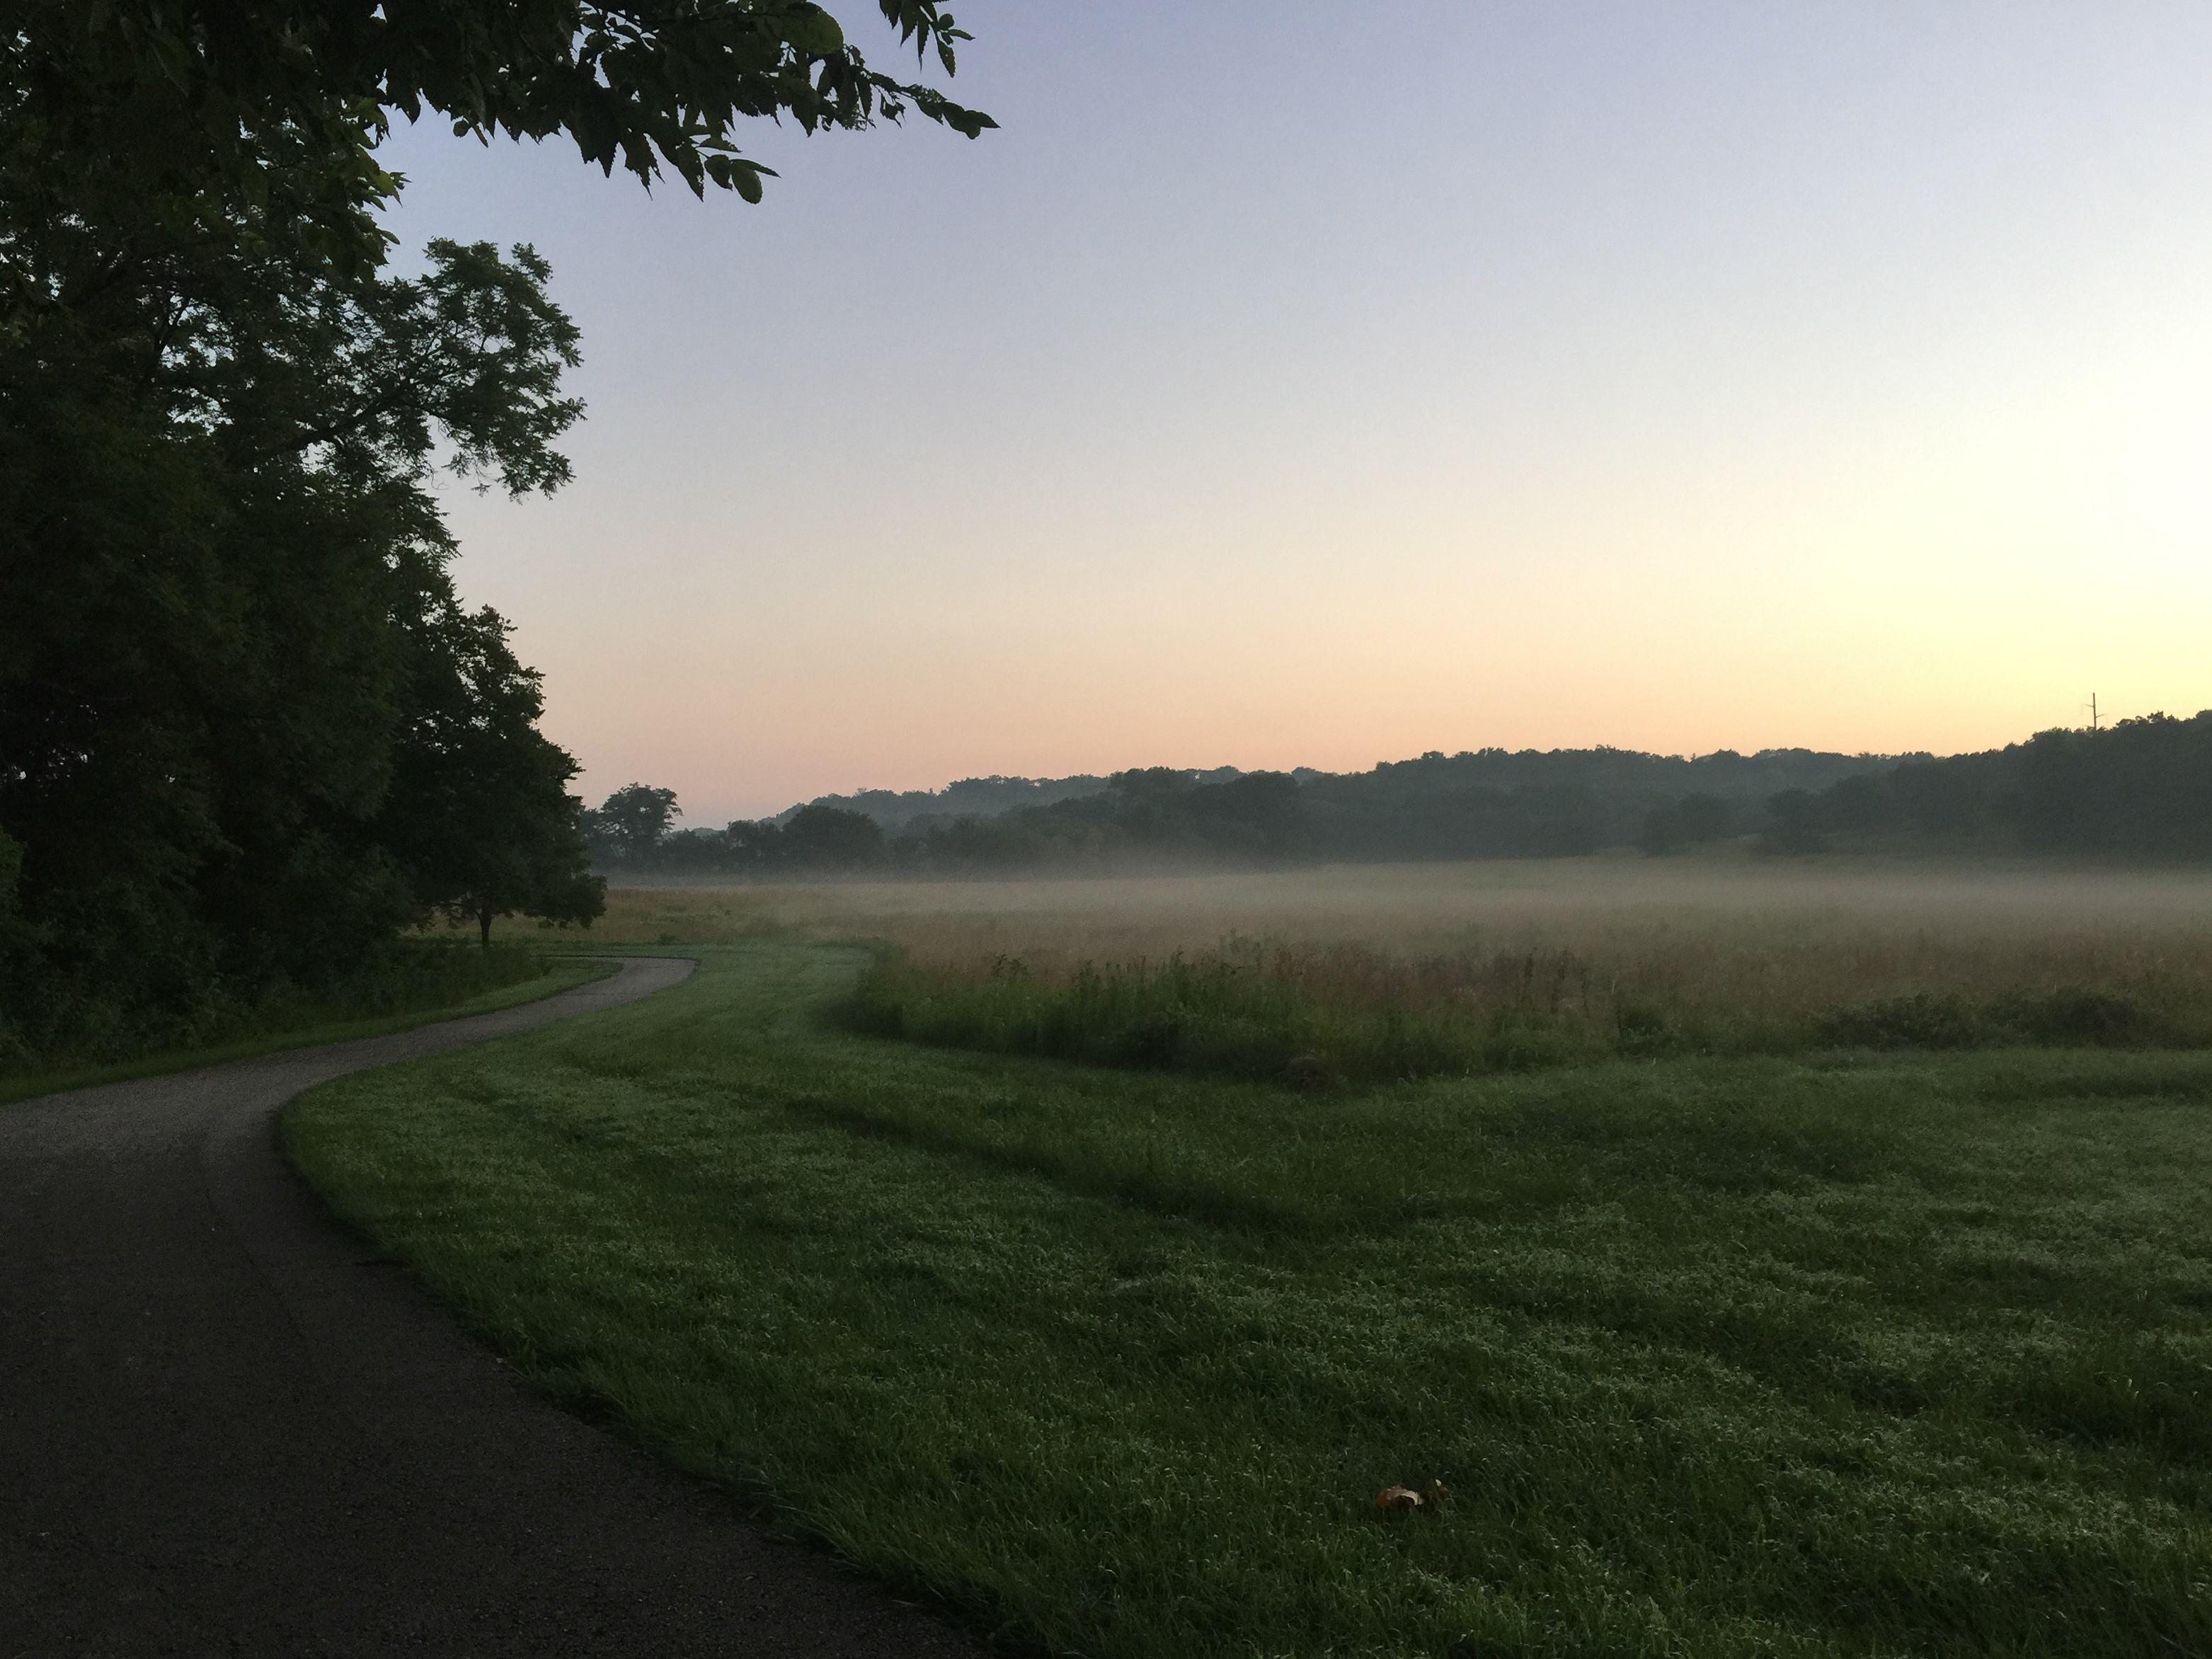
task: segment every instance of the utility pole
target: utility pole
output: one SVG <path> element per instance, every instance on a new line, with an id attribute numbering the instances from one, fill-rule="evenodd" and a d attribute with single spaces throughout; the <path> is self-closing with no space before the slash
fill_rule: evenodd
<path id="1" fill-rule="evenodd" d="M 2093 691 L 2087 706 L 2090 719 L 2090 728 L 2094 732 L 2099 729 L 2099 714 L 2097 695 Z"/>

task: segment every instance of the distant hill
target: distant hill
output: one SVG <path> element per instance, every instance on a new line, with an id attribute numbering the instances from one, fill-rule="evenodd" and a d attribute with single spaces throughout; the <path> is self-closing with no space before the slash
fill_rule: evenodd
<path id="1" fill-rule="evenodd" d="M 1825 848 L 1904 841 L 2002 842 L 2029 852 L 2143 858 L 2212 858 L 2212 709 L 2184 720 L 2160 713 L 2092 731 L 2053 729 L 2002 749 L 1941 758 L 1913 757 L 1877 775 L 1841 780 L 1815 792 L 1783 793 L 1770 803 L 1769 841 L 1783 850 L 1813 852 Z"/>
<path id="2" fill-rule="evenodd" d="M 1436 751 L 1404 762 L 1382 762 L 1365 773 L 1331 774 L 1303 766 L 1288 774 L 1342 818 L 1382 807 L 1428 804 L 1475 791 L 1568 787 L 1633 799 L 1638 811 L 1656 794 L 1705 792 L 1729 801 L 1758 801 L 1784 789 L 1820 790 L 1842 779 L 1923 757 L 1848 756 L 1797 749 L 1763 750 L 1747 757 L 1729 750 L 1689 758 L 1601 747 L 1590 750 Z M 959 780 L 939 790 L 867 790 L 819 796 L 786 809 L 771 821 L 784 824 L 807 805 L 863 813 L 895 835 L 962 818 L 982 819 L 1107 793 L 1118 775 L 1076 775 L 1047 779 L 994 775 Z M 1196 787 L 1218 786 L 1247 775 L 1236 766 L 1211 769 L 1140 769 L 1152 775 L 1172 773 Z"/>
<path id="3" fill-rule="evenodd" d="M 918 871 L 961 872 L 1160 863 L 1571 855 L 1657 836 L 1664 845 L 1750 833 L 1765 827 L 1765 802 L 1782 791 L 1814 792 L 1896 765 L 1898 757 L 1783 750 L 1686 758 L 1600 747 L 1596 750 L 1439 751 L 1352 774 L 1155 768 L 1054 780 L 997 777 L 964 780 L 939 791 L 870 791 L 822 797 L 778 817 L 787 825 L 804 809 L 864 814 L 887 832 L 886 860 Z"/>
<path id="4" fill-rule="evenodd" d="M 1993 849 L 2130 856 L 2212 858 L 2212 710 L 2184 721 L 2160 714 L 2093 732 L 2050 731 L 2003 749 L 1955 757 L 1848 755 L 1793 749 L 1678 757 L 1614 749 L 1436 752 L 1349 774 L 1151 768 L 1057 779 L 971 778 L 934 790 L 825 796 L 769 820 L 664 834 L 642 854 L 598 839 L 601 867 L 637 876 L 775 876 L 845 869 L 952 875 L 1297 864 L 1303 862 L 1572 856 L 1631 846 L 1656 856 L 1697 844 L 1754 838 L 1759 850 L 1785 854 L 1969 842 Z"/>
<path id="5" fill-rule="evenodd" d="M 1589 750 L 1432 751 L 1414 760 L 1380 763 L 1365 774 L 1313 775 L 1301 787 L 1316 845 L 1329 856 L 1376 860 L 1566 854 L 1638 842 L 1655 810 L 1672 810 L 1686 797 L 1703 804 L 1702 832 L 1690 839 L 1717 839 L 1759 830 L 1767 798 L 1787 790 L 1820 791 L 1848 778 L 1889 770 L 1901 757 L 1826 753 L 1801 749 L 1768 750 L 1747 757 L 1728 750 L 1691 759 L 1602 747 Z"/>
<path id="6" fill-rule="evenodd" d="M 894 834 L 935 820 L 994 817 L 1024 807 L 1042 806 L 1100 793 L 1109 787 L 1109 779 L 1104 775 L 1077 775 L 1063 778 L 1042 779 L 997 775 L 963 779 L 936 791 L 862 790 L 848 795 L 828 794 L 787 808 L 773 820 L 782 824 L 808 805 L 862 813 Z M 1225 781 L 1241 775 L 1237 768 L 1224 768 L 1192 775 L 1207 781 Z"/>

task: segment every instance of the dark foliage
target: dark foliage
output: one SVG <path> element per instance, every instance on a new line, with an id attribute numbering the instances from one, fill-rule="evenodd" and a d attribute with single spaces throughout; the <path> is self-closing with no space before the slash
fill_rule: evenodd
<path id="1" fill-rule="evenodd" d="M 563 925 L 588 922 L 604 908 L 604 881 L 587 871 L 576 800 L 566 788 L 579 769 L 574 759 L 536 730 L 543 703 L 539 674 L 520 665 L 507 647 L 507 623 L 488 608 L 470 615 L 449 606 L 408 628 L 410 714 L 396 750 L 392 785 L 371 830 L 407 873 L 415 901 L 452 920 L 474 920 L 487 949 L 495 917 L 520 913 Z"/>
<path id="2" fill-rule="evenodd" d="M 1994 842 L 2041 853 L 2197 859 L 2212 855 L 2212 710 L 2184 720 L 2160 713 L 2099 730 L 2051 730 L 2003 750 L 1936 759 L 1916 757 L 1887 772 L 1850 777 L 1814 793 L 1780 794 L 1769 803 L 1768 840 L 1781 850 L 1809 850 L 1834 836 Z"/>
<path id="3" fill-rule="evenodd" d="M 1827 842 L 1820 827 L 1822 817 L 1816 798 L 1806 789 L 1793 789 L 1777 793 L 1768 803 L 1770 826 L 1760 839 L 1765 850 L 1789 854 L 1809 854 L 1827 850 Z"/>
<path id="4" fill-rule="evenodd" d="M 594 860 L 600 868 L 638 878 L 719 877 L 756 878 L 849 873 L 882 866 L 889 859 L 889 844 L 881 826 L 866 815 L 817 804 L 799 809 L 784 822 L 735 820 L 721 830 L 672 829 L 681 811 L 674 791 L 634 783 L 610 796 L 600 808 L 585 814 Z"/>
<path id="5" fill-rule="evenodd" d="M 1081 868 L 1172 860 L 1252 865 L 1316 860 L 1365 860 L 1576 855 L 1656 836 L 1660 850 L 1723 838 L 1754 827 L 1761 802 L 1778 783 L 1803 780 L 1816 785 L 1892 763 L 1880 758 L 1776 750 L 1749 757 L 1726 752 L 1692 760 L 1605 750 L 1435 754 L 1358 774 L 1196 774 L 1156 767 L 1115 775 L 1105 790 L 988 819 L 920 823 L 897 845 L 903 860 L 917 869 L 951 872 L 1026 867 Z"/>
<path id="6" fill-rule="evenodd" d="M 994 123 L 924 85 L 903 83 L 869 67 L 829 12 L 806 0 L 641 0 L 610 5 L 556 0 L 144 0 L 105 6 L 70 0 L 9 0 L 0 48 L 0 159 L 15 191 L 95 219 L 127 203 L 149 204 L 173 239 L 246 211 L 264 211 L 291 226 L 296 243 L 344 275 L 363 275 L 382 262 L 386 239 L 371 210 L 398 188 L 372 153 L 392 114 L 444 116 L 459 135 L 571 138 L 585 159 L 610 172 L 618 163 L 647 184 L 669 171 L 702 194 L 709 184 L 757 200 L 767 169 L 738 154 L 733 135 L 750 117 L 789 118 L 805 131 L 861 128 L 911 108 L 971 137 Z M 951 71 L 962 33 L 932 0 L 878 0 L 901 40 Z"/>
<path id="7" fill-rule="evenodd" d="M 2056 731 L 2038 734 L 2018 755 L 2010 814 L 2025 844 L 2039 849 L 2191 857 L 2212 855 L 2212 710 L 2185 720 L 2159 714 L 2094 732 Z"/>
<path id="8" fill-rule="evenodd" d="M 957 780 L 939 791 L 862 790 L 851 794 L 817 797 L 814 804 L 866 814 L 891 834 L 918 833 L 932 825 L 1001 815 L 1022 807 L 1048 805 L 1063 799 L 1098 793 L 1109 787 L 1109 780 L 1102 775 L 1079 775 L 1060 779 L 1038 779 L 997 775 Z"/>
<path id="9" fill-rule="evenodd" d="M 1748 757 L 1725 752 L 1693 760 L 1601 750 L 1434 755 L 1354 775 L 1140 768 L 1097 778 L 972 780 L 937 794 L 876 792 L 823 798 L 777 820 L 671 834 L 666 817 L 656 818 L 641 841 L 615 833 L 611 816 L 641 785 L 615 796 L 592 819 L 599 867 L 631 874 L 756 875 L 886 866 L 903 872 L 958 876 L 1020 870 L 1073 872 L 1195 865 L 1248 867 L 1320 860 L 1573 856 L 1639 840 L 1654 852 L 1715 841 L 1753 829 L 1773 784 L 1802 779 L 1817 785 L 1891 764 L 1881 758 L 1775 750 Z M 849 819 L 872 819 L 894 833 L 865 849 L 799 854 L 812 841 L 800 820 L 831 810 Z M 945 803 L 979 799 L 1017 803 L 990 815 L 942 811 Z M 1676 797 L 1661 792 L 1680 781 L 1700 786 Z"/>
<path id="10" fill-rule="evenodd" d="M 1648 854 L 1661 855 L 1686 847 L 1711 843 L 1732 835 L 1743 815 L 1741 805 L 1731 803 L 1711 793 L 1690 793 L 1675 801 L 1656 803 L 1647 811 L 1637 845 Z"/>
<path id="11" fill-rule="evenodd" d="M 63 211 L 16 166 L 0 172 L 0 266 L 9 307 L 0 337 L 0 827 L 19 854 L 0 987 L 0 1035 L 21 1050 L 106 1056 L 214 1029 L 276 996 L 360 978 L 407 924 L 431 914 L 514 910 L 580 921 L 599 908 L 565 787 L 574 763 L 536 732 L 538 682 L 512 655 L 496 614 L 462 611 L 446 571 L 454 550 L 425 484 L 441 465 L 521 492 L 554 488 L 568 471 L 548 445 L 580 412 L 557 392 L 576 335 L 544 292 L 547 268 L 531 251 L 433 243 L 424 276 L 338 276 L 283 204 L 199 210 L 187 234 L 159 196 Z"/>
<path id="12" fill-rule="evenodd" d="M 704 875 L 765 875 L 881 867 L 909 873 L 958 876 L 1026 871 L 1072 872 L 1166 866 L 1249 866 L 1313 861 L 1573 856 L 1631 844 L 1654 856 L 1745 836 L 1761 852 L 1802 856 L 1854 847 L 1957 842 L 2047 852 L 2181 857 L 2212 856 L 2212 711 L 2185 721 L 2158 714 L 2097 732 L 2050 732 L 2002 750 L 1948 757 L 1847 756 L 1795 750 L 1680 758 L 1615 750 L 1434 753 L 1359 774 L 1198 772 L 1164 767 L 1128 769 L 1103 780 L 975 779 L 938 794 L 877 792 L 823 799 L 778 820 L 670 836 L 665 817 L 642 843 L 604 835 L 594 845 L 603 868 Z M 805 815 L 830 811 L 860 820 L 850 802 L 879 808 L 889 837 L 860 851 L 797 857 L 785 834 Z M 959 798 L 1015 800 L 1018 804 L 989 816 L 937 810 Z"/>
<path id="13" fill-rule="evenodd" d="M 611 793 L 599 807 L 582 814 L 583 828 L 593 860 L 609 866 L 648 866 L 671 835 L 674 818 L 682 816 L 674 790 L 633 783 Z"/>
<path id="14" fill-rule="evenodd" d="M 782 826 L 774 855 L 790 868 L 848 871 L 880 863 L 885 855 L 885 837 L 880 826 L 865 815 L 821 805 L 808 805 L 792 816 Z"/>

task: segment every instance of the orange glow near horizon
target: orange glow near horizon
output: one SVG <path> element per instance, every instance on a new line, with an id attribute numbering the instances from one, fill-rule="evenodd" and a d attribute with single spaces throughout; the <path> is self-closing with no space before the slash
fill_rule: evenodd
<path id="1" fill-rule="evenodd" d="M 394 159 L 413 179 L 395 230 L 536 241 L 586 334 L 576 485 L 549 502 L 453 498 L 465 592 L 515 619 L 519 649 L 547 672 L 549 732 L 584 761 L 591 799 L 635 779 L 676 787 L 693 823 L 762 815 L 822 793 L 1158 764 L 1352 770 L 1436 749 L 1590 747 L 1960 752 L 2079 722 L 2089 692 L 2114 716 L 2212 706 L 2212 331 L 2200 275 L 2212 262 L 2212 12 L 2177 4 L 1756 7 L 1415 3 L 1397 21 L 1426 44 L 1420 69 L 1348 66 L 1325 29 L 1258 30 L 1280 4 L 1155 15 L 1156 0 L 1103 13 L 971 0 L 960 90 L 1006 124 L 975 146 L 924 130 L 759 146 L 784 175 L 758 210 L 601 183 L 568 156 L 402 134 Z M 1279 95 L 1264 110 L 1223 111 L 1204 89 L 1256 51 Z M 1188 60 L 1164 65 L 1145 41 L 1173 22 Z"/>

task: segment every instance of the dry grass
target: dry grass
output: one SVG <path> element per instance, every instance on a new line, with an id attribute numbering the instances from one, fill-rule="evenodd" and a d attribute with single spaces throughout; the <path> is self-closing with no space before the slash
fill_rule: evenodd
<path id="1" fill-rule="evenodd" d="M 704 945 L 763 937 L 885 939 L 923 968 L 981 971 L 1004 957 L 1050 982 L 1089 964 L 1186 959 L 1277 963 L 1334 999 L 1567 1006 L 1606 1021 L 1626 1001 L 1680 1017 L 1699 1009 L 1795 1018 L 1841 1006 L 1923 993 L 1981 1000 L 2069 988 L 2120 993 L 2160 1006 L 2212 1005 L 2212 870 L 2088 869 L 2028 862 L 1598 859 L 1340 866 L 1289 872 L 1109 879 L 614 889 L 590 942 Z M 510 937 L 546 938 L 537 927 L 507 925 Z"/>

